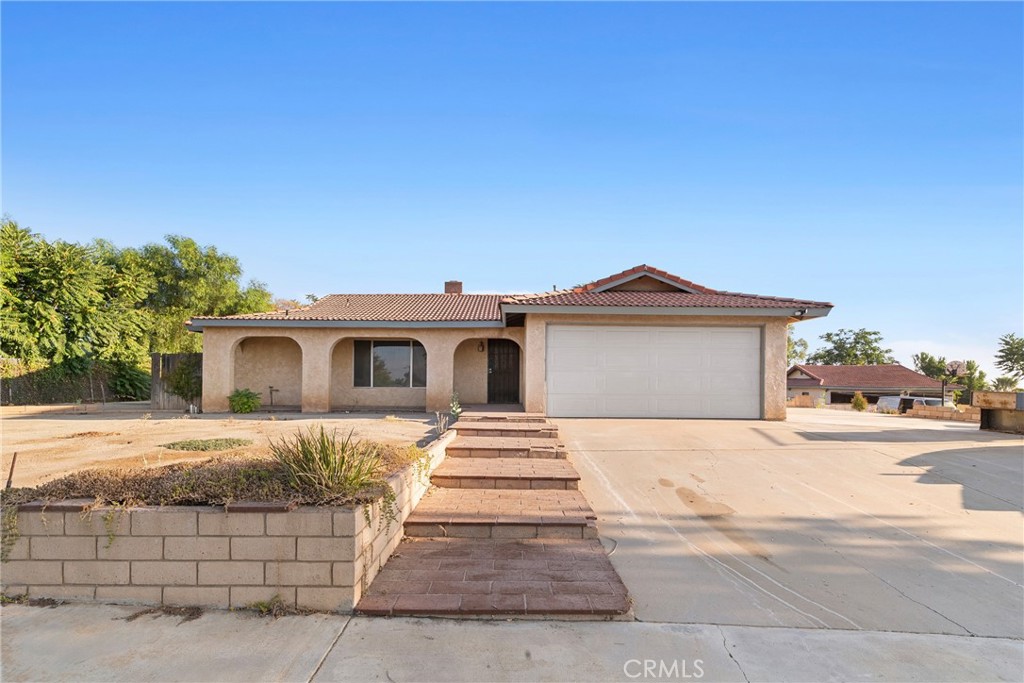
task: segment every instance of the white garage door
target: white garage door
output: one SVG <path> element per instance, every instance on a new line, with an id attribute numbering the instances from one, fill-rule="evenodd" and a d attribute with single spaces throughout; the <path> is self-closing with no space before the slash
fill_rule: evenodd
<path id="1" fill-rule="evenodd" d="M 671 417 L 694 418 L 759 418 L 761 414 L 761 341 L 759 328 L 733 327 L 658 327 L 549 325 L 547 329 L 546 369 L 547 373 L 547 413 L 554 417 Z"/>

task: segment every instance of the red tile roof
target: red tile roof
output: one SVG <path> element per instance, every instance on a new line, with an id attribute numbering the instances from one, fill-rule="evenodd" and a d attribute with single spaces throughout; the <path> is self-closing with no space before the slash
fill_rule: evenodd
<path id="1" fill-rule="evenodd" d="M 813 384 L 807 384 L 805 379 L 787 379 L 788 386 L 813 386 L 895 390 L 912 389 L 941 389 L 942 385 L 941 380 L 936 380 L 897 364 L 883 365 L 794 365 L 787 374 L 799 370 L 815 380 Z"/>
<path id="2" fill-rule="evenodd" d="M 784 298 L 724 292 L 702 293 L 647 291 L 612 291 L 596 292 L 575 290 L 544 294 L 507 297 L 503 303 L 526 305 L 551 306 L 651 307 L 696 308 L 756 308 L 773 309 L 803 307 L 832 307 L 830 303 Z"/>
<path id="3" fill-rule="evenodd" d="M 492 322 L 501 320 L 499 304 L 503 297 L 499 295 L 446 294 L 337 294 L 325 296 L 309 306 L 288 311 L 229 316 L 215 319 L 242 320 L 294 320 L 299 321 L 434 322 L 447 321 Z M 194 318 L 195 322 L 212 318 Z"/>
<path id="4" fill-rule="evenodd" d="M 702 293 L 713 293 L 717 291 L 684 279 L 662 270 L 643 264 L 618 273 L 572 289 L 573 292 L 584 292 L 591 291 L 638 274 L 652 274 L 691 290 Z"/>

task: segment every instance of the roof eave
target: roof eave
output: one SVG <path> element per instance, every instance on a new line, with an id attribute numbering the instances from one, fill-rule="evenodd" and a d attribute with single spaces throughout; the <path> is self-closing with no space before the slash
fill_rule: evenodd
<path id="1" fill-rule="evenodd" d="M 186 323 L 186 329 L 195 332 L 201 332 L 206 328 L 261 327 L 282 328 L 407 328 L 497 328 L 504 327 L 504 323 L 500 320 L 465 321 L 460 320 L 446 321 L 351 321 L 329 320 L 268 319 L 196 319 Z"/>
<path id="2" fill-rule="evenodd" d="M 706 316 L 710 315 L 756 317 L 783 317 L 792 318 L 802 311 L 801 320 L 827 316 L 832 307 L 814 308 L 797 306 L 780 308 L 740 307 L 675 307 L 653 306 L 587 306 L 501 303 L 502 313 L 548 313 L 585 314 L 640 315 L 659 316 Z"/>

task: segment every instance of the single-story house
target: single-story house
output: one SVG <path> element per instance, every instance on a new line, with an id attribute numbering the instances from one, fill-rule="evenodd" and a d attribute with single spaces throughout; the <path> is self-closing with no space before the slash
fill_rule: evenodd
<path id="1" fill-rule="evenodd" d="M 313 413 L 358 409 L 446 410 L 455 391 L 463 405 L 497 404 L 556 417 L 663 417 L 785 419 L 787 323 L 825 316 L 833 308 L 830 303 L 717 291 L 644 264 L 573 289 L 526 295 L 463 294 L 460 281 L 446 282 L 444 294 L 334 294 L 301 309 L 221 317 L 196 317 L 187 323 L 190 330 L 203 333 L 203 409 L 208 412 L 228 411 L 227 395 L 239 387 L 262 393 L 263 400 Z"/>
<path id="2" fill-rule="evenodd" d="M 870 365 L 802 365 L 798 364 L 786 371 L 787 399 L 791 400 L 803 396 L 809 397 L 810 405 L 816 405 L 820 402 L 827 404 L 849 404 L 855 392 L 859 391 L 873 405 L 879 397 L 901 395 L 939 398 L 943 396 L 943 385 L 941 381 L 934 379 L 898 364 Z M 946 400 L 951 401 L 954 390 L 964 388 L 957 385 L 945 384 Z"/>

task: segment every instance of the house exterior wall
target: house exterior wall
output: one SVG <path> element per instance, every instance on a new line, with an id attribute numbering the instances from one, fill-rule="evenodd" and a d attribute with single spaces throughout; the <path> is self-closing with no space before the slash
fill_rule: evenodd
<path id="1" fill-rule="evenodd" d="M 238 379 L 248 379 L 248 375 L 236 376 L 236 352 L 243 341 L 254 337 L 292 339 L 301 349 L 301 397 L 299 403 L 303 412 L 320 413 L 344 407 L 345 391 L 353 390 L 351 339 L 414 339 L 423 344 L 427 353 L 427 387 L 423 389 L 381 389 L 377 391 L 408 392 L 409 407 L 424 407 L 429 411 L 447 409 L 454 386 L 455 353 L 460 343 L 468 339 L 505 338 L 514 340 L 524 348 L 525 328 L 390 328 L 272 327 L 207 327 L 203 332 L 204 359 L 203 368 L 203 407 L 206 412 L 228 412 L 227 396 L 238 386 Z M 336 359 L 348 364 L 335 372 L 331 362 Z M 377 404 L 366 402 L 351 406 L 396 405 L 392 402 Z M 275 402 L 285 403 L 283 394 L 276 394 Z M 374 401 L 379 397 L 367 393 L 365 401 Z M 525 368 L 530 358 L 524 351 L 522 361 Z M 342 340 L 350 340 L 336 352 L 336 348 Z M 336 380 L 342 389 L 332 388 Z"/>
<path id="2" fill-rule="evenodd" d="M 354 387 L 354 338 L 344 338 L 335 344 L 331 358 L 330 404 L 332 410 L 352 408 L 368 408 L 385 407 L 424 410 L 426 403 L 426 387 Z M 427 361 L 428 371 L 432 360 L 428 351 Z"/>
<path id="3" fill-rule="evenodd" d="M 582 324 L 660 326 L 757 326 L 762 328 L 763 361 L 762 394 L 762 418 L 766 420 L 785 420 L 787 352 L 787 319 L 777 317 L 767 318 L 736 316 L 665 316 L 643 315 L 591 315 L 530 313 L 526 317 L 526 337 L 524 373 L 525 387 L 525 408 L 527 412 L 546 413 L 546 332 L 548 324 Z"/>
<path id="4" fill-rule="evenodd" d="M 290 339 L 277 337 L 256 337 L 246 339 L 239 343 L 234 354 L 234 362 L 235 388 L 252 390 L 260 394 L 263 404 L 268 405 L 271 401 L 268 387 L 273 386 L 275 390 L 273 402 L 278 405 L 301 405 L 302 365 L 302 351 L 299 345 Z"/>
<path id="5" fill-rule="evenodd" d="M 487 403 L 488 395 L 488 343 L 486 339 L 471 339 L 461 342 L 455 351 L 454 362 L 454 391 L 458 393 L 460 404 L 482 404 Z M 481 340 L 484 344 L 484 352 L 479 351 L 478 346 Z"/>

